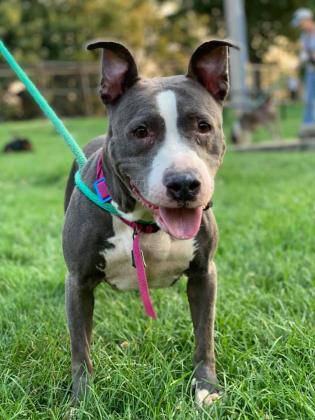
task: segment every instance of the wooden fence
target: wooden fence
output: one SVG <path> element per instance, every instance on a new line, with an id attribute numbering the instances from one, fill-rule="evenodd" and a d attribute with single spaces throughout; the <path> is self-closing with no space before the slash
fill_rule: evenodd
<path id="1" fill-rule="evenodd" d="M 72 62 L 49 61 L 30 66 L 25 66 L 25 70 L 60 116 L 96 115 L 104 113 L 104 107 L 99 99 L 98 88 L 100 77 L 99 62 Z M 0 119 L 32 118 L 38 116 L 40 112 L 28 94 L 23 89 L 17 93 L 12 87 L 16 82 L 16 77 L 5 63 L 0 63 Z M 249 88 L 254 90 L 255 78 L 259 78 L 261 88 L 272 93 L 281 102 L 287 94 L 286 89 L 286 75 L 281 74 L 276 66 L 251 64 L 247 70 Z"/>
<path id="2" fill-rule="evenodd" d="M 50 61 L 24 67 L 27 73 L 46 98 L 55 109 L 57 113 L 64 116 L 75 115 L 94 115 L 104 111 L 98 95 L 98 88 L 100 76 L 99 64 L 92 62 L 60 62 Z M 0 69 L 0 115 L 10 114 L 10 107 L 13 119 L 14 117 L 14 108 L 17 104 L 20 108 L 31 107 L 30 98 L 23 89 L 16 89 L 16 77 L 12 72 L 5 64 L 1 64 Z M 18 98 L 17 102 L 13 100 L 15 94 Z M 17 111 L 19 112 L 24 111 L 27 113 L 27 109 Z"/>

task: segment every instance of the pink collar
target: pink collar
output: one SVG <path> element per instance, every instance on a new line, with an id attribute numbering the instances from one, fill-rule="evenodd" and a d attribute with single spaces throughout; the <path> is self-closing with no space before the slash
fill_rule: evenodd
<path id="1" fill-rule="evenodd" d="M 154 319 L 158 318 L 154 310 L 149 291 L 148 283 L 145 268 L 145 264 L 140 244 L 140 235 L 143 233 L 147 234 L 156 232 L 160 229 L 156 224 L 135 222 L 131 222 L 122 217 L 119 216 L 120 220 L 131 228 L 133 229 L 133 245 L 131 253 L 132 257 L 132 265 L 136 268 L 139 290 L 146 314 Z M 96 179 L 93 185 L 96 192 L 99 198 L 103 203 L 112 201 L 112 199 L 109 193 L 103 168 L 103 158 L 101 153 L 98 160 L 97 167 Z"/>

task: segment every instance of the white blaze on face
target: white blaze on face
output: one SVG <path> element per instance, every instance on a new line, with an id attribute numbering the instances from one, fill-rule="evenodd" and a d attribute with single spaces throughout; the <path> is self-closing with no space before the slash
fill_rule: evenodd
<path id="1" fill-rule="evenodd" d="M 166 90 L 157 94 L 156 98 L 158 110 L 165 123 L 165 137 L 161 146 L 157 154 L 153 160 L 148 182 L 148 200 L 159 206 L 166 206 L 174 204 L 171 199 L 167 196 L 165 187 L 163 184 L 163 178 L 166 170 L 170 169 L 180 171 L 190 170 L 195 172 L 201 183 L 200 198 L 203 202 L 198 205 L 206 205 L 210 199 L 213 191 L 213 180 L 209 173 L 205 163 L 189 145 L 184 142 L 178 130 L 177 122 L 178 118 L 178 114 L 176 96 L 175 92 L 171 90 Z"/>

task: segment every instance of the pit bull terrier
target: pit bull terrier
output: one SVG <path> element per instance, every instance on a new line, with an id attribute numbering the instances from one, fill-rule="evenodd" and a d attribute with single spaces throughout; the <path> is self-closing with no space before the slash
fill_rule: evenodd
<path id="1" fill-rule="evenodd" d="M 219 397 L 215 367 L 214 340 L 214 327 L 216 288 L 216 268 L 213 260 L 218 238 L 215 218 L 208 204 L 213 196 L 215 175 L 222 162 L 225 146 L 222 125 L 222 107 L 229 88 L 228 66 L 230 41 L 212 40 L 201 45 L 192 55 L 186 75 L 146 79 L 139 77 L 136 64 L 129 50 L 119 43 L 98 41 L 87 46 L 89 50 L 102 49 L 102 72 L 100 96 L 108 111 L 109 121 L 108 134 L 95 139 L 84 149 L 89 159 L 81 173 L 82 180 L 92 189 L 98 163 L 100 158 L 113 205 L 120 211 L 126 221 L 154 221 L 159 228 L 157 232 L 141 236 L 141 246 L 146 264 L 149 288 L 169 287 L 184 274 L 188 277 L 187 291 L 196 342 L 194 379 L 195 397 L 198 404 L 209 404 Z M 92 365 L 89 355 L 94 301 L 93 290 L 103 280 L 118 290 L 130 290 L 138 288 L 136 272 L 131 262 L 132 230 L 120 219 L 103 210 L 87 199 L 73 184 L 76 165 L 72 165 L 65 196 L 65 221 L 63 233 L 63 251 L 68 270 L 66 285 L 66 308 L 71 341 L 73 386 L 73 396 L 76 401 L 85 390 Z"/>

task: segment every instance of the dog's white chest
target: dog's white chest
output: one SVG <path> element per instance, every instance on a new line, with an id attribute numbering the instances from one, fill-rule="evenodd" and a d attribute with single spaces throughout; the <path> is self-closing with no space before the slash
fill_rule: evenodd
<path id="1" fill-rule="evenodd" d="M 156 288 L 168 287 L 188 268 L 194 253 L 194 239 L 185 241 L 173 240 L 163 230 L 152 234 L 141 234 L 140 241 L 146 265 L 146 271 L 148 279 L 149 287 Z M 119 290 L 130 290 L 138 288 L 136 271 L 132 264 L 131 252 L 133 243 L 132 234 L 132 229 L 120 221 L 115 218 L 113 224 L 115 235 L 108 241 L 115 246 L 111 249 L 105 249 L 102 253 L 106 261 L 106 281 Z"/>

